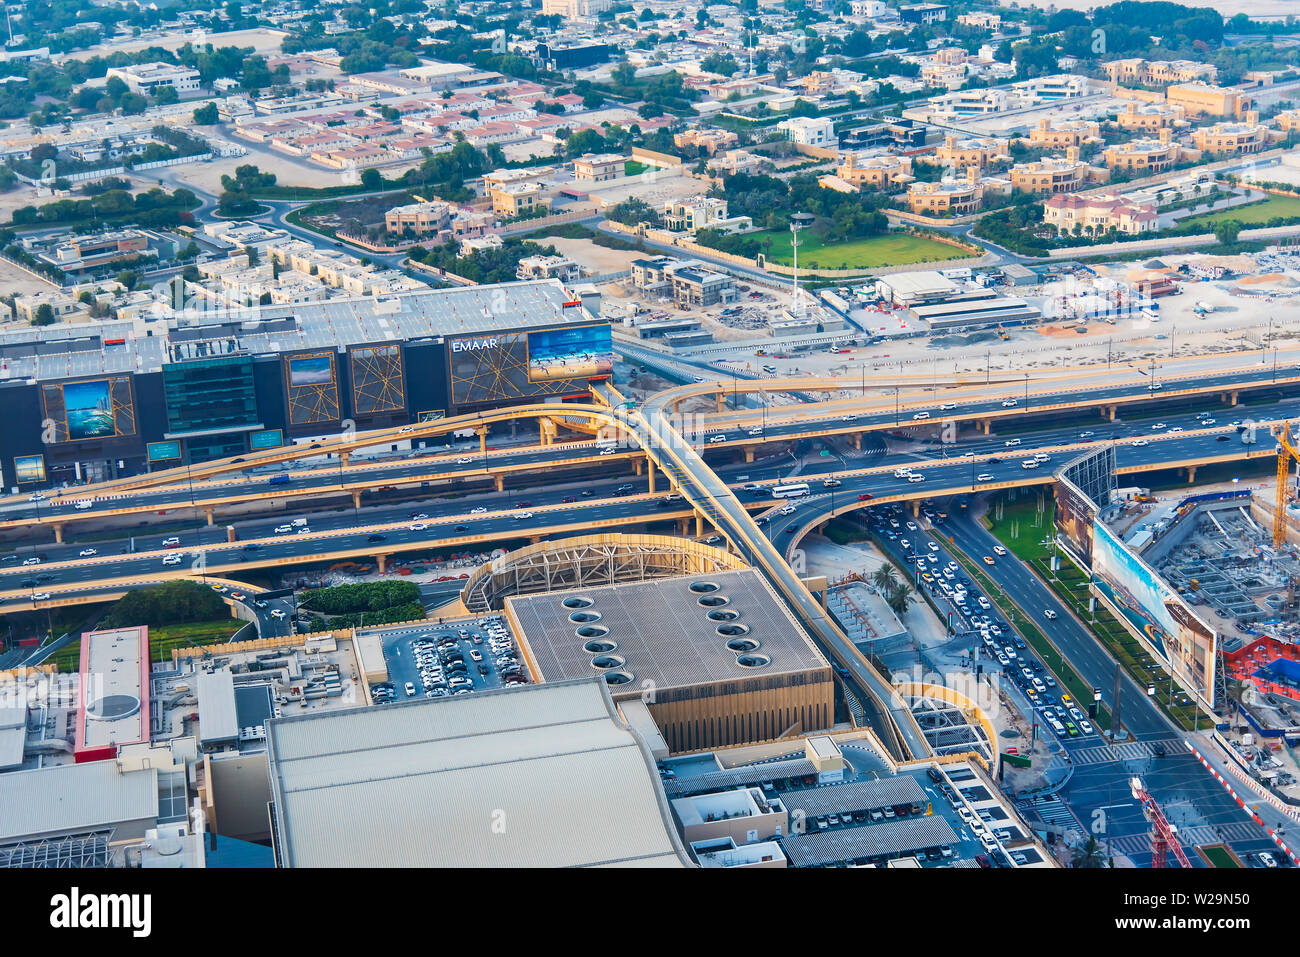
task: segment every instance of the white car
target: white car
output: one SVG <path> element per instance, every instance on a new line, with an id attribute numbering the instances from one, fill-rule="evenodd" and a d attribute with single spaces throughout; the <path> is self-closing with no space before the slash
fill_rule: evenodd
<path id="1" fill-rule="evenodd" d="M 796 507 L 790 503 L 778 509 L 778 513 L 782 515 L 790 515 L 795 513 Z"/>
<path id="2" fill-rule="evenodd" d="M 182 562 L 183 556 L 178 553 L 173 553 L 163 557 L 162 563 L 166 566 L 178 565 Z"/>
<path id="3" fill-rule="evenodd" d="M 1021 445 L 1021 440 L 1018 438 L 1013 438 L 1005 441 L 1004 444 L 1005 447 L 1013 447 Z"/>
<path id="4" fill-rule="evenodd" d="M 470 514 L 479 514 L 486 513 L 488 510 L 486 506 L 479 506 L 471 509 Z"/>
<path id="5" fill-rule="evenodd" d="M 413 683 L 409 681 L 405 683 L 405 692 L 407 696 L 415 696 L 415 687 Z"/>
<path id="6" fill-rule="evenodd" d="M 611 446 L 605 448 L 600 451 L 599 455 L 604 456 L 613 455 L 616 451 L 615 447 Z"/>
<path id="7" fill-rule="evenodd" d="M 89 557 L 97 555 L 97 550 L 94 548 L 84 548 L 79 553 L 79 557 Z"/>
<path id="8" fill-rule="evenodd" d="M 312 532 L 309 526 L 302 526 L 297 528 L 295 534 L 298 535 L 308 534 Z"/>
<path id="9" fill-rule="evenodd" d="M 1168 429 L 1168 433 L 1180 433 L 1184 431 L 1182 427 L 1176 426 Z"/>
<path id="10" fill-rule="evenodd" d="M 915 413 L 912 419 L 917 420 L 924 420 L 930 418 L 930 413 L 926 411 Z"/>
<path id="11" fill-rule="evenodd" d="M 1038 468 L 1039 462 L 1035 459 L 1028 459 L 1021 462 L 1022 469 L 1029 470 Z"/>
<path id="12" fill-rule="evenodd" d="M 713 444 L 719 443 L 727 441 L 725 434 L 717 434 L 710 437 L 709 442 Z"/>
<path id="13" fill-rule="evenodd" d="M 275 619 L 285 619 L 285 612 L 279 609 L 275 609 L 270 612 L 271 617 Z"/>
<path id="14" fill-rule="evenodd" d="M 408 528 L 410 531 L 417 532 L 427 530 L 428 524 L 416 522 L 409 525 Z"/>
<path id="15" fill-rule="evenodd" d="M 911 469 L 907 467 L 902 467 L 895 470 L 893 474 L 895 478 L 900 478 L 898 479 L 907 478 L 911 473 Z"/>
<path id="16" fill-rule="evenodd" d="M 848 414 L 842 417 L 842 422 L 852 422 L 856 420 L 856 415 L 852 414 Z"/>
<path id="17" fill-rule="evenodd" d="M 40 564 L 40 558 L 35 556 L 26 559 L 22 562 L 23 566 L 29 566 L 36 565 Z"/>
<path id="18" fill-rule="evenodd" d="M 994 476 L 990 473 L 980 473 L 977 477 L 977 481 L 982 483 L 985 482 L 990 482 L 994 480 Z"/>
<path id="19" fill-rule="evenodd" d="M 399 429 L 399 434 L 408 434 L 413 432 L 414 430 L 413 426 L 407 426 Z"/>
<path id="20" fill-rule="evenodd" d="M 1018 400 L 1014 399 L 1007 399 L 1002 401 L 1002 407 L 1006 408 L 1010 408 L 1018 406 Z"/>
<path id="21" fill-rule="evenodd" d="M 1058 617 L 1056 612 L 1050 609 L 1044 609 L 1044 616 L 1050 620 L 1054 620 Z"/>
<path id="22" fill-rule="evenodd" d="M 40 593 L 35 593 L 31 596 L 33 601 L 44 601 L 49 599 L 51 594 L 42 592 Z"/>
<path id="23" fill-rule="evenodd" d="M 947 411 L 956 409 L 956 403 L 949 402 L 941 404 L 940 411 Z"/>
<path id="24" fill-rule="evenodd" d="M 1007 551 L 1006 548 L 1000 545 L 996 545 L 992 548 L 995 554 L 1001 557 L 1007 555 Z"/>
<path id="25" fill-rule="evenodd" d="M 763 436 L 763 429 L 756 427 L 748 430 L 747 434 L 750 436 Z"/>
<path id="26" fill-rule="evenodd" d="M 180 544 L 180 539 L 174 536 L 164 539 L 161 544 L 163 548 L 179 546 Z"/>
<path id="27" fill-rule="evenodd" d="M 518 521 L 527 520 L 535 517 L 531 511 L 524 511 L 522 512 L 518 512 L 514 514 L 513 518 Z"/>
<path id="28" fill-rule="evenodd" d="M 293 532 L 293 526 L 285 524 L 275 527 L 274 534 L 280 535 L 285 534 L 289 534 Z"/>
<path id="29" fill-rule="evenodd" d="M 1142 439 L 1137 439 L 1131 443 L 1133 447 L 1145 447 L 1150 444 L 1148 440 Z"/>
<path id="30" fill-rule="evenodd" d="M 456 460 L 456 465 L 465 465 L 472 464 L 473 460 L 468 457 L 461 457 Z"/>
<path id="31" fill-rule="evenodd" d="M 93 507 L 93 502 L 89 500 L 80 500 L 74 503 L 74 508 L 78 510 L 86 510 Z"/>
<path id="32" fill-rule="evenodd" d="M 914 473 L 908 475 L 907 479 L 909 483 L 919 483 L 925 481 L 925 475 Z"/>

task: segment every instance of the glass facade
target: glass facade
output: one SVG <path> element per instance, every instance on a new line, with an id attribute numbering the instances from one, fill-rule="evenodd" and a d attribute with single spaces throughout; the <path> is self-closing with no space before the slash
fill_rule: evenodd
<path id="1" fill-rule="evenodd" d="M 163 369 L 164 390 L 167 409 L 168 431 L 173 434 L 194 433 L 251 426 L 259 423 L 251 357 L 233 356 L 214 359 L 168 364 Z"/>

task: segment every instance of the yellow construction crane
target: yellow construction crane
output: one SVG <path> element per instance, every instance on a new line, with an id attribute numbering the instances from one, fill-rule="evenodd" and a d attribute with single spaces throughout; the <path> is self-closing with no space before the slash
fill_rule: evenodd
<path id="1" fill-rule="evenodd" d="M 1278 443 L 1277 474 L 1277 485 L 1273 537 L 1273 548 L 1281 548 L 1285 543 L 1286 521 L 1286 506 L 1288 499 L 1288 487 L 1291 459 L 1300 462 L 1300 451 L 1293 442 L 1289 422 L 1284 422 L 1279 426 L 1273 426 L 1272 433 Z"/>

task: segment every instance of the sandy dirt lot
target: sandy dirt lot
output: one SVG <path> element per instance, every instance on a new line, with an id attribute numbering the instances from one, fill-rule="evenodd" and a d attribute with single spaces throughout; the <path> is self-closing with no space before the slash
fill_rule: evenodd
<path id="1" fill-rule="evenodd" d="M 151 34 L 116 42 L 101 44 L 85 50 L 78 50 L 63 56 L 51 57 L 57 62 L 73 59 L 88 59 L 96 55 L 103 56 L 113 52 L 132 52 L 155 46 L 174 51 L 187 43 L 198 45 L 210 43 L 217 48 L 231 46 L 243 48 L 252 46 L 257 53 L 265 55 L 279 51 L 286 33 L 265 28 L 258 28 L 221 33 L 200 30 L 192 31 L 171 31 L 161 34 Z"/>
<path id="2" fill-rule="evenodd" d="M 59 288 L 55 283 L 39 279 L 4 260 L 0 260 L 0 290 L 20 297 L 40 292 L 52 292 Z"/>
<path id="3" fill-rule="evenodd" d="M 540 242 L 552 245 L 563 255 L 573 259 L 592 275 L 602 275 L 623 271 L 629 269 L 631 261 L 637 258 L 642 258 L 645 254 L 630 250 L 619 250 L 598 246 L 585 239 L 571 239 L 560 237 L 548 237 Z"/>

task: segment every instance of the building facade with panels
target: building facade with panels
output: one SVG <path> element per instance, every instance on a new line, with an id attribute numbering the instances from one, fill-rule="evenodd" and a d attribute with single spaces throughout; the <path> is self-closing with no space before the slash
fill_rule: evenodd
<path id="1" fill-rule="evenodd" d="M 559 681 L 597 674 L 604 676 L 616 701 L 638 698 L 645 702 L 672 753 L 678 753 L 773 740 L 789 733 L 805 733 L 830 727 L 834 719 L 834 691 L 830 666 L 756 570 L 742 570 L 508 598 L 505 611 L 530 671 L 539 681 Z"/>
<path id="2" fill-rule="evenodd" d="M 610 324 L 595 321 L 557 280 L 553 279 L 249 309 L 235 313 L 28 330 L 0 335 L 0 399 L 8 415 L 0 436 L 0 474 L 4 488 L 25 489 L 141 473 L 149 469 L 230 456 L 338 433 L 349 424 L 359 430 L 377 429 L 533 401 L 555 401 L 587 394 L 590 382 L 612 375 L 613 357 Z"/>

